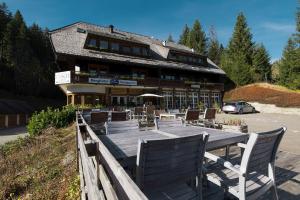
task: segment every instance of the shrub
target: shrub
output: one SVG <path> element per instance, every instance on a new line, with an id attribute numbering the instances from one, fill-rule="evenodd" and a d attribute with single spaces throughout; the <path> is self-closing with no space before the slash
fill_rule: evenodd
<path id="1" fill-rule="evenodd" d="M 47 110 L 42 110 L 41 112 L 37 113 L 37 112 L 33 114 L 31 118 L 27 127 L 28 131 L 31 136 L 38 135 L 46 128 L 50 126 L 52 126 L 58 128 L 65 127 L 75 120 L 75 111 L 76 111 L 75 107 L 68 105 L 70 106 L 65 106 L 61 109 L 53 109 L 48 107 Z"/>

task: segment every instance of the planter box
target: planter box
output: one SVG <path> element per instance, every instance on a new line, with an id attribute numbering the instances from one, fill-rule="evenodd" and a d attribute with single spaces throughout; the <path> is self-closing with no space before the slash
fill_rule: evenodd
<path id="1" fill-rule="evenodd" d="M 227 125 L 223 124 L 222 126 L 222 130 L 230 132 L 243 133 L 248 133 L 248 125 L 238 125 L 240 126 L 232 125 Z"/>

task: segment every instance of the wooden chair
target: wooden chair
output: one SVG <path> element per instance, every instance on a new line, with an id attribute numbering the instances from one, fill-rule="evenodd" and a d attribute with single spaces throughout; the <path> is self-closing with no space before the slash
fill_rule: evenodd
<path id="1" fill-rule="evenodd" d="M 135 107 L 133 113 L 132 118 L 135 119 L 141 119 L 142 118 L 144 114 L 144 110 L 143 107 Z"/>
<path id="2" fill-rule="evenodd" d="M 284 133 L 285 133 L 287 128 L 283 127 L 272 131 L 259 133 L 252 133 L 247 143 L 248 144 L 239 144 L 240 147 L 244 149 L 244 151 L 240 165 L 233 165 L 228 161 L 226 161 L 215 155 L 206 152 L 205 157 L 217 163 L 214 167 L 208 167 L 207 179 L 213 183 L 224 188 L 226 193 L 229 193 L 241 200 L 252 199 L 256 199 L 266 193 L 271 188 L 274 199 L 278 199 L 278 198 L 275 180 L 275 170 L 274 166 L 276 154 L 279 145 Z"/>
<path id="3" fill-rule="evenodd" d="M 206 108 L 202 118 L 200 118 L 199 123 L 199 124 L 204 126 L 205 127 L 211 127 L 215 128 L 215 121 L 217 109 L 213 108 Z"/>
<path id="4" fill-rule="evenodd" d="M 199 135 L 161 140 L 140 140 L 138 145 L 137 162 L 136 183 L 149 199 L 166 199 L 170 200 L 181 199 L 202 199 L 202 166 L 206 143 L 208 139 L 208 134 Z M 186 183 L 196 179 L 196 183 L 193 189 Z"/>
<path id="5" fill-rule="evenodd" d="M 182 119 L 184 125 L 186 125 L 192 123 L 198 122 L 200 113 L 200 110 L 192 110 L 188 109 L 186 112 L 184 119 Z"/>
<path id="6" fill-rule="evenodd" d="M 183 125 L 182 120 L 178 119 L 170 120 L 161 120 L 156 118 L 154 121 L 155 123 L 155 129 L 157 130 L 162 128 L 177 127 L 182 127 Z"/>
<path id="7" fill-rule="evenodd" d="M 125 112 L 113 112 L 115 111 L 111 112 L 111 121 L 126 121 L 127 119 L 127 113 Z"/>
<path id="8" fill-rule="evenodd" d="M 91 112 L 90 117 L 90 127 L 95 131 L 99 131 L 103 130 L 104 127 L 104 123 L 108 121 L 108 112 Z"/>
<path id="9" fill-rule="evenodd" d="M 89 123 L 94 124 L 104 123 L 108 121 L 108 112 L 91 112 L 91 122 Z"/>
<path id="10" fill-rule="evenodd" d="M 165 110 L 154 110 L 154 114 L 156 118 L 159 118 L 160 116 L 160 114 L 165 113 L 166 113 Z"/>
<path id="11" fill-rule="evenodd" d="M 109 122 L 105 123 L 106 134 L 112 134 L 123 133 L 130 132 L 139 131 L 139 125 L 137 120 L 131 120 L 129 121 L 117 121 Z"/>

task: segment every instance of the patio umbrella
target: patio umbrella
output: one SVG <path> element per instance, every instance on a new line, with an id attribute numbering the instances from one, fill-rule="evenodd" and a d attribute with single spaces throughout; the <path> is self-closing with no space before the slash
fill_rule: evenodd
<path id="1" fill-rule="evenodd" d="M 145 94 L 139 95 L 139 97 L 153 97 L 162 98 L 164 97 L 159 95 L 147 93 Z"/>

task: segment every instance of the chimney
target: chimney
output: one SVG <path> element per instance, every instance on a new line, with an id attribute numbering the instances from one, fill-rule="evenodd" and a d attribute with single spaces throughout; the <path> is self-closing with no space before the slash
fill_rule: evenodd
<path id="1" fill-rule="evenodd" d="M 114 26 L 113 25 L 109 25 L 109 29 L 110 33 L 113 33 L 114 31 Z"/>

